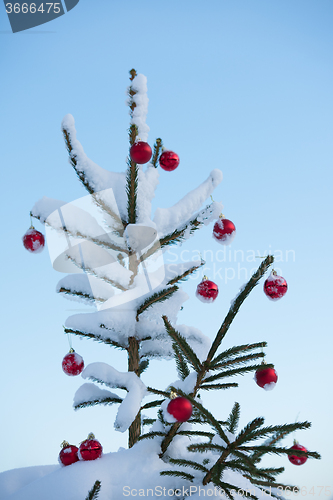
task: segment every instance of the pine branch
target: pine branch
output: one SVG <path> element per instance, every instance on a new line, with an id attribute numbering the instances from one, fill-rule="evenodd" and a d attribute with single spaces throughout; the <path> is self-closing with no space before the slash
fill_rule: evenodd
<path id="1" fill-rule="evenodd" d="M 237 365 L 246 363 L 246 362 L 262 358 L 266 355 L 262 352 L 258 352 L 260 353 L 255 353 L 249 354 L 245 356 L 241 356 L 237 358 L 227 360 L 223 362 L 214 365 L 211 369 L 211 370 L 215 370 L 227 367 L 233 365 Z"/>
<path id="2" fill-rule="evenodd" d="M 49 224 L 48 219 L 45 222 L 45 224 L 60 233 L 75 238 L 81 239 L 85 241 L 89 241 L 103 248 L 128 254 L 128 250 L 124 247 L 118 245 L 113 242 L 112 241 L 109 236 L 109 233 L 104 233 L 101 227 L 101 236 L 107 237 L 107 240 L 101 240 L 100 238 L 87 235 L 80 232 L 76 230 L 75 232 L 70 230 L 65 226 L 59 227 L 54 227 Z M 37 220 L 42 220 L 42 217 L 39 215 L 34 215 L 31 211 L 30 213 L 31 217 L 35 218 Z M 105 205 L 105 211 L 107 211 L 107 207 Z"/>
<path id="3" fill-rule="evenodd" d="M 74 330 L 70 328 L 64 328 L 64 332 L 67 334 L 72 334 L 77 335 L 81 337 L 86 337 L 98 342 L 104 343 L 123 350 L 127 350 L 126 346 L 124 346 L 111 339 L 112 338 L 103 337 L 100 335 L 88 332 L 84 332 L 79 330 Z M 101 328 L 107 328 L 103 325 L 100 325 Z"/>
<path id="4" fill-rule="evenodd" d="M 296 422 L 292 424 L 286 424 L 282 425 L 272 426 L 265 427 L 256 431 L 251 434 L 251 440 L 253 440 L 267 436 L 269 434 L 273 434 L 280 433 L 284 436 L 293 432 L 297 430 L 302 430 L 307 429 L 311 427 L 311 423 L 306 421 L 304 422 Z"/>
<path id="5" fill-rule="evenodd" d="M 268 255 L 240 292 L 236 297 L 232 303 L 229 310 L 214 340 L 210 350 L 207 357 L 207 362 L 210 363 L 217 350 L 226 334 L 233 320 L 238 312 L 240 307 L 244 301 L 253 289 L 258 283 L 260 279 L 274 261 L 274 256 Z"/>
<path id="6" fill-rule="evenodd" d="M 210 363 L 209 369 L 215 369 L 215 365 L 228 361 L 231 359 L 233 359 L 241 353 L 251 351 L 258 348 L 262 348 L 267 347 L 267 342 L 262 342 L 258 343 L 234 346 L 224 351 L 214 358 Z"/>
<path id="7" fill-rule="evenodd" d="M 138 321 L 138 316 L 141 314 L 150 307 L 154 305 L 155 303 L 159 302 L 163 302 L 171 297 L 179 288 L 175 285 L 175 286 L 168 288 L 166 288 L 160 291 L 155 293 L 149 297 L 138 307 L 136 317 Z"/>
<path id="8" fill-rule="evenodd" d="M 177 435 L 185 435 L 189 437 L 193 436 L 197 436 L 206 437 L 210 439 L 211 439 L 215 436 L 214 435 L 212 432 L 200 431 L 182 430 L 184 431 L 178 431 Z"/>
<path id="9" fill-rule="evenodd" d="M 239 446 L 239 450 L 247 452 L 252 451 L 257 451 L 266 453 L 279 454 L 295 455 L 301 457 L 306 456 L 309 458 L 321 459 L 321 455 L 316 452 L 307 451 L 307 452 L 302 451 L 289 448 L 279 448 L 267 446 Z"/>
<path id="10" fill-rule="evenodd" d="M 97 278 L 98 279 L 102 280 L 111 285 L 122 291 L 127 291 L 127 288 L 126 288 L 116 281 L 111 279 L 104 275 L 101 275 L 97 274 L 95 270 L 91 268 L 87 265 L 85 265 L 84 268 L 85 272 Z M 83 269 L 83 263 L 80 261 L 82 260 L 78 261 L 73 257 L 67 254 L 66 253 L 66 257 L 76 266 L 80 269 Z"/>
<path id="11" fill-rule="evenodd" d="M 235 433 L 236 430 L 239 422 L 240 414 L 240 404 L 236 401 L 227 420 L 227 427 L 229 432 L 234 433 Z"/>
<path id="12" fill-rule="evenodd" d="M 234 369 L 226 370 L 214 375 L 206 377 L 203 381 L 203 383 L 209 382 L 213 382 L 222 378 L 235 376 L 236 375 L 240 375 L 251 371 L 255 371 L 261 367 L 263 365 L 251 365 L 249 366 L 241 367 Z M 266 364 L 267 368 L 273 367 L 273 365 L 271 364 Z"/>
<path id="13" fill-rule="evenodd" d="M 139 375 L 140 375 L 145 371 L 146 371 L 149 365 L 149 360 L 145 359 L 141 361 L 139 365 Z"/>
<path id="14" fill-rule="evenodd" d="M 200 471 L 205 473 L 208 472 L 208 469 L 201 464 L 197 462 L 189 460 L 183 459 L 177 459 L 169 458 L 169 462 L 175 465 L 177 465 L 185 467 L 190 467 L 194 469 L 195 470 Z"/>
<path id="15" fill-rule="evenodd" d="M 180 228 L 164 236 L 158 241 L 150 248 L 148 249 L 146 253 L 141 256 L 141 260 L 145 260 L 152 255 L 158 250 L 167 246 L 171 244 L 176 244 L 181 242 L 185 240 L 185 236 L 189 230 L 190 236 L 203 225 L 205 220 L 208 218 L 208 214 L 206 217 L 202 217 L 201 212 L 198 213 L 194 219 L 190 220 L 190 221 Z M 209 210 L 212 205 L 208 205 L 203 211 Z"/>
<path id="16" fill-rule="evenodd" d="M 151 161 L 152 164 L 156 169 L 158 165 L 157 164 L 160 154 L 160 152 L 163 146 L 162 139 L 158 138 L 157 138 L 154 145 L 153 153 Z"/>
<path id="17" fill-rule="evenodd" d="M 225 449 L 223 446 L 215 444 L 209 443 L 195 443 L 187 446 L 187 449 L 190 451 L 204 453 L 208 451 L 212 451 L 222 453 Z"/>
<path id="18" fill-rule="evenodd" d="M 138 167 L 136 163 L 130 159 L 128 161 L 128 166 L 126 178 L 127 207 L 128 219 L 128 224 L 135 224 L 137 215 L 136 210 L 137 199 L 138 177 Z"/>
<path id="19" fill-rule="evenodd" d="M 90 194 L 94 194 L 94 189 L 90 184 L 84 172 L 79 171 L 77 167 L 77 159 L 76 155 L 72 152 L 73 148 L 71 140 L 70 132 L 64 128 L 62 128 L 62 130 L 67 150 L 70 158 L 70 162 L 72 165 L 78 177 L 84 186 Z"/>
<path id="20" fill-rule="evenodd" d="M 161 471 L 160 474 L 161 476 L 165 476 L 178 477 L 182 478 L 191 482 L 192 482 L 195 476 L 192 475 L 185 472 L 179 471 Z"/>
<path id="21" fill-rule="evenodd" d="M 91 301 L 92 302 L 96 302 L 103 303 L 107 300 L 105 298 L 97 297 L 91 294 L 72 290 L 68 288 L 62 287 L 58 290 L 58 293 L 61 293 L 75 297 Z"/>
<path id="22" fill-rule="evenodd" d="M 105 406 L 117 403 L 122 403 L 123 400 L 121 398 L 113 397 L 108 397 L 106 398 L 93 400 L 85 402 L 80 403 L 76 405 L 74 405 L 74 409 L 76 410 L 84 408 L 91 407 L 98 405 L 103 405 Z"/>
<path id="23" fill-rule="evenodd" d="M 238 383 L 227 383 L 223 384 L 204 384 L 200 386 L 201 391 L 202 390 L 206 390 L 217 389 L 219 390 L 222 389 L 222 390 L 231 388 L 236 387 L 238 387 Z"/>
<path id="24" fill-rule="evenodd" d="M 185 380 L 186 378 L 190 373 L 190 371 L 187 365 L 186 360 L 181 350 L 175 341 L 174 343 L 173 341 L 172 346 L 174 353 L 177 370 L 181 380 Z"/>
<path id="25" fill-rule="evenodd" d="M 238 435 L 234 442 L 235 447 L 238 447 L 239 445 L 251 440 L 254 432 L 256 430 L 263 425 L 264 421 L 264 417 L 258 417 L 252 421 L 247 424 L 244 428 Z"/>
<path id="26" fill-rule="evenodd" d="M 202 369 L 201 363 L 197 356 L 184 337 L 178 332 L 173 328 L 167 317 L 165 314 L 162 318 L 164 322 L 167 332 L 172 339 L 177 345 L 187 360 L 192 366 L 197 373 Z"/>
<path id="27" fill-rule="evenodd" d="M 144 404 L 141 408 L 141 410 L 147 409 L 159 406 L 163 403 L 164 400 L 155 400 Z"/>
<path id="28" fill-rule="evenodd" d="M 193 274 L 193 273 L 203 265 L 205 264 L 205 261 L 202 260 L 200 264 L 198 266 L 194 266 L 189 269 L 180 275 L 179 275 L 168 282 L 167 285 L 172 285 L 180 281 L 185 281 L 189 275 Z"/>
<path id="29" fill-rule="evenodd" d="M 85 500 L 97 500 L 101 487 L 101 481 L 97 480 L 95 481 L 93 488 L 89 491 L 88 495 Z"/>
<path id="30" fill-rule="evenodd" d="M 160 432 L 154 431 L 156 432 L 151 432 L 144 434 L 143 434 L 139 436 L 138 441 L 140 441 L 144 439 L 152 439 L 156 437 L 164 437 L 166 433 Z"/>
<path id="31" fill-rule="evenodd" d="M 142 421 L 142 426 L 144 426 L 153 425 L 156 421 L 156 419 L 152 418 L 143 418 Z"/>

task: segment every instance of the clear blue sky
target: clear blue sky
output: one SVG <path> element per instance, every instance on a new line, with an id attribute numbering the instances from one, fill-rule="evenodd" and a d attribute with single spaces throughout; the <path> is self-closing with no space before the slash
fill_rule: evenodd
<path id="1" fill-rule="evenodd" d="M 113 430 L 114 409 L 96 408 L 73 412 L 72 397 L 82 381 L 64 376 L 60 364 L 69 347 L 61 328 L 68 315 L 83 307 L 57 296 L 54 286 L 62 276 L 52 269 L 47 251 L 35 256 L 25 251 L 20 239 L 29 226 L 29 209 L 44 195 L 70 202 L 86 194 L 68 163 L 60 128 L 64 114 L 74 114 L 79 139 L 90 157 L 104 168 L 120 172 L 126 168 L 128 113 L 125 103 L 129 69 L 133 67 L 148 77 L 150 142 L 161 135 L 167 148 L 177 151 L 182 163 L 174 173 L 162 172 L 154 206 L 170 206 L 205 179 L 213 168 L 221 168 L 225 178 L 213 197 L 224 204 L 224 212 L 237 226 L 237 235 L 224 262 L 218 246 L 211 237 L 211 225 L 179 250 L 190 249 L 190 257 L 211 249 L 206 257 L 209 276 L 220 284 L 219 301 L 208 306 L 193 297 L 200 276 L 183 285 L 190 297 L 178 320 L 198 327 L 212 339 L 248 271 L 259 264 L 245 261 L 253 250 L 261 256 L 272 250 L 283 259 L 276 265 L 290 284 L 288 294 L 278 303 L 269 302 L 258 287 L 247 300 L 229 332 L 225 345 L 267 340 L 267 361 L 275 363 L 280 379 L 274 391 L 266 393 L 256 386 L 250 374 L 239 379 L 240 388 L 222 394 L 210 404 L 224 419 L 237 399 L 242 406 L 242 424 L 261 414 L 268 424 L 292 422 L 296 419 L 312 421 L 313 427 L 296 435 L 301 444 L 322 454 L 322 461 L 309 460 L 303 467 L 295 467 L 283 458 L 268 459 L 277 466 L 286 465 L 283 481 L 310 488 L 314 485 L 316 496 L 307 495 L 303 498 L 327 498 L 316 486 L 329 486 L 333 496 L 331 417 L 333 411 L 331 381 L 332 345 L 331 304 L 332 300 L 331 223 L 333 108 L 333 3 L 328 0 L 270 0 L 153 1 L 81 0 L 76 8 L 55 21 L 26 32 L 12 34 L 3 4 L 0 9 L 1 111 L 0 125 L 2 176 L 2 256 L 1 412 L 2 448 L 0 470 L 56 462 L 62 439 L 77 443 L 93 430 L 108 452 L 126 445 L 126 438 Z M 105 361 L 124 371 L 126 360 L 102 345 L 74 338 L 74 346 L 87 362 Z M 161 382 L 161 388 L 175 379 L 171 361 Z"/>

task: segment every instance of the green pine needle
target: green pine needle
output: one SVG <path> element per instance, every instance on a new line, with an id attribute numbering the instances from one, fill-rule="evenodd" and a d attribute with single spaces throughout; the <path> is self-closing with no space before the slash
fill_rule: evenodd
<path id="1" fill-rule="evenodd" d="M 101 487 L 101 481 L 98 480 L 97 479 L 92 488 L 89 492 L 88 495 L 85 500 L 97 500 Z"/>

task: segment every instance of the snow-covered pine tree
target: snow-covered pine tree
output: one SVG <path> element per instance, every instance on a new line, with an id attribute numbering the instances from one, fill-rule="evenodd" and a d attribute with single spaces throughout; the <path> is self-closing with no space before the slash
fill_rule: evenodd
<path id="1" fill-rule="evenodd" d="M 235 490 L 248 485 L 248 498 L 258 498 L 264 488 L 273 488 L 270 495 L 277 496 L 286 487 L 275 480 L 284 468 L 262 468 L 259 463 L 266 453 L 320 458 L 317 453 L 291 450 L 277 445 L 282 438 L 296 430 L 310 427 L 309 421 L 265 427 L 263 417 L 256 418 L 237 433 L 240 408 L 236 402 L 229 415 L 215 417 L 204 405 L 201 395 L 204 391 L 229 389 L 238 385 L 229 378 L 257 370 L 264 356 L 265 342 L 240 345 L 221 351 L 221 344 L 241 305 L 274 261 L 273 256 L 267 256 L 233 301 L 220 329 L 212 342 L 196 328 L 177 324 L 177 315 L 187 297 L 178 284 L 205 264 L 202 260 L 173 265 L 172 271 L 163 264 L 163 253 L 170 245 L 182 242 L 203 226 L 218 218 L 223 205 L 212 201 L 205 208 L 201 207 L 222 179 L 222 172 L 214 169 L 203 183 L 170 208 L 156 210 L 152 219 L 151 204 L 158 182 L 158 162 L 162 149 L 162 139 L 156 139 L 151 161 L 145 168 L 133 161 L 129 154 L 126 174 L 105 171 L 89 159 L 77 139 L 73 116 L 67 115 L 63 120 L 62 129 L 71 165 L 89 194 L 83 203 L 67 203 L 43 197 L 32 209 L 31 214 L 52 230 L 48 233 L 66 237 L 66 248 L 58 258 L 59 266 L 77 274 L 70 274 L 60 281 L 57 290 L 66 296 L 95 304 L 97 312 L 69 316 L 65 326 L 65 332 L 101 342 L 127 352 L 128 362 L 127 370 L 121 373 L 106 363 L 91 363 L 82 373 L 82 377 L 91 381 L 82 385 L 75 395 L 73 406 L 77 409 L 100 404 L 104 405 L 119 404 L 114 428 L 122 432 L 129 430 L 129 448 L 142 446 L 152 440 L 157 445 L 162 475 L 206 487 L 210 484 L 216 487 L 215 496 L 232 499 Z M 138 141 L 147 141 L 149 129 L 145 122 L 148 102 L 145 77 L 131 70 L 128 94 L 131 119 L 129 134 L 130 147 Z M 174 358 L 180 378 L 166 389 L 145 385 L 139 376 L 149 368 L 149 359 Z M 168 402 L 176 395 L 186 398 L 194 406 L 191 418 L 185 423 L 176 420 L 167 410 Z M 157 408 L 157 418 L 143 420 L 141 411 Z M 110 391 L 115 388 L 124 390 L 128 393 L 124 398 Z M 144 425 L 152 426 L 147 433 L 141 433 Z M 154 395 L 158 396 L 145 403 L 142 399 Z M 109 389 L 101 389 L 96 383 L 104 385 Z"/>

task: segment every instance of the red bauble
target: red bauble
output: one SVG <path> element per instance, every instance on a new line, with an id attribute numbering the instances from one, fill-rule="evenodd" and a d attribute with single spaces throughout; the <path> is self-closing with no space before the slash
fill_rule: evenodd
<path id="1" fill-rule="evenodd" d="M 166 171 L 171 171 L 175 170 L 178 166 L 180 161 L 178 155 L 172 151 L 166 150 L 160 155 L 159 161 L 161 168 L 165 170 Z"/>
<path id="2" fill-rule="evenodd" d="M 219 220 L 214 224 L 213 233 L 212 235 L 215 240 L 224 245 L 230 245 L 233 240 L 236 234 L 236 230 L 235 226 L 232 221 L 227 219 L 222 216 L 220 216 Z"/>
<path id="3" fill-rule="evenodd" d="M 278 379 L 277 373 L 274 368 L 265 368 L 265 365 L 261 365 L 264 367 L 258 369 L 255 373 L 255 374 L 254 378 L 258 386 L 265 389 L 266 390 L 273 390 Z"/>
<path id="4" fill-rule="evenodd" d="M 96 440 L 94 434 L 90 433 L 87 439 L 81 443 L 78 454 L 80 459 L 85 461 L 94 460 L 100 458 L 102 454 L 103 449 L 102 446 L 98 440 Z"/>
<path id="5" fill-rule="evenodd" d="M 37 231 L 33 226 L 24 234 L 23 238 L 23 244 L 26 249 L 32 253 L 40 253 L 43 249 L 45 244 L 45 240 L 44 236 L 41 232 Z"/>
<path id="6" fill-rule="evenodd" d="M 266 280 L 264 284 L 264 292 L 269 299 L 275 301 L 280 299 L 286 294 L 288 287 L 286 280 L 282 277 L 277 275 L 277 273 L 273 270 L 270 275 Z"/>
<path id="7" fill-rule="evenodd" d="M 152 150 L 148 143 L 142 141 L 138 141 L 133 144 L 130 149 L 130 156 L 133 161 L 138 164 L 144 164 L 148 162 L 151 158 L 152 156 Z"/>
<path id="8" fill-rule="evenodd" d="M 167 408 L 168 413 L 172 415 L 177 421 L 181 422 L 185 422 L 191 417 L 193 409 L 191 402 L 187 398 L 183 397 L 177 397 L 171 400 L 168 405 Z"/>
<path id="9" fill-rule="evenodd" d="M 204 277 L 202 281 L 197 287 L 196 294 L 197 298 L 203 302 L 212 302 L 217 298 L 218 294 L 218 286 L 213 282 Z"/>
<path id="10" fill-rule="evenodd" d="M 84 363 L 83 358 L 72 349 L 71 349 L 69 353 L 63 358 L 62 364 L 62 368 L 65 373 L 70 376 L 76 376 L 80 374 L 83 370 L 84 368 Z"/>
<path id="11" fill-rule="evenodd" d="M 291 463 L 295 465 L 302 465 L 306 462 L 308 457 L 304 456 L 300 457 L 301 456 L 292 455 L 288 455 L 288 458 Z M 298 444 L 296 440 L 291 448 L 291 450 L 296 450 L 305 451 L 306 453 L 307 449 L 303 446 Z"/>
<path id="12" fill-rule="evenodd" d="M 62 444 L 62 449 L 59 454 L 59 458 L 58 456 L 59 461 L 62 465 L 67 466 L 79 461 L 78 453 L 79 449 L 75 446 L 73 445 L 69 445 L 69 443 L 65 441 Z"/>

